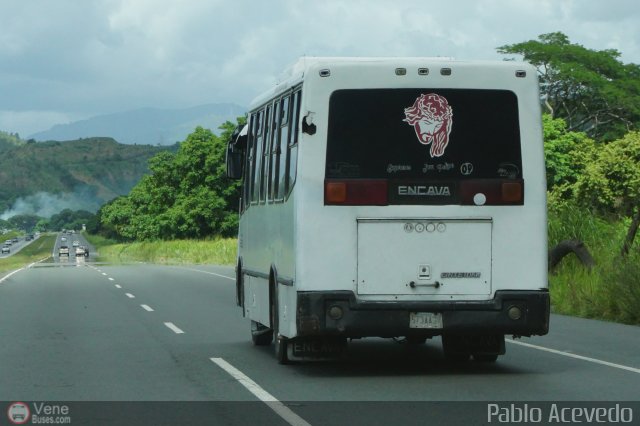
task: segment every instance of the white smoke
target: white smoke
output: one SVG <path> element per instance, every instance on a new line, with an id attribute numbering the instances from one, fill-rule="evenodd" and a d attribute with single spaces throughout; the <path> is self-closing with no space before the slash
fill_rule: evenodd
<path id="1" fill-rule="evenodd" d="M 7 220 L 14 216 L 22 214 L 31 214 L 46 218 L 58 213 L 64 209 L 77 210 L 86 210 L 94 213 L 101 206 L 101 202 L 92 194 L 88 187 L 75 190 L 71 193 L 54 194 L 46 192 L 39 192 L 35 194 L 23 197 L 17 199 L 9 209 L 0 214 L 0 219 Z"/>

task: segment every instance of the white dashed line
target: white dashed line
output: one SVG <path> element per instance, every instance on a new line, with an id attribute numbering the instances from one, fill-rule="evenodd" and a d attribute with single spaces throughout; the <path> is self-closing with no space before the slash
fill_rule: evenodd
<path id="1" fill-rule="evenodd" d="M 103 276 L 107 276 L 107 274 L 103 272 L 102 274 Z"/>
<path id="2" fill-rule="evenodd" d="M 152 308 L 145 304 L 141 304 L 140 306 L 144 309 L 149 312 L 153 312 L 154 310 Z"/>
<path id="3" fill-rule="evenodd" d="M 115 284 L 115 287 L 119 289 L 123 288 L 120 286 L 121 285 Z"/>
<path id="4" fill-rule="evenodd" d="M 136 297 L 132 294 L 130 293 L 125 293 L 127 297 L 132 298 L 132 299 Z"/>
<path id="5" fill-rule="evenodd" d="M 544 347 L 522 342 L 516 341 L 509 339 L 505 339 L 506 342 L 526 347 L 560 355 L 594 363 L 607 366 L 624 370 L 640 374 L 640 369 L 597 359 L 574 354 L 572 353 L 562 351 Z"/>
<path id="6" fill-rule="evenodd" d="M 108 280 L 113 281 L 114 281 L 114 278 L 110 277 L 109 276 Z"/>
<path id="7" fill-rule="evenodd" d="M 179 328 L 172 323 L 170 322 L 166 322 L 163 324 L 174 332 L 174 333 L 179 334 L 184 334 L 184 331 Z"/>
<path id="8" fill-rule="evenodd" d="M 255 382 L 239 370 L 222 358 L 211 358 L 209 359 L 228 373 L 255 396 L 264 403 L 289 424 L 293 426 L 311 426 L 308 422 L 303 419 L 265 390 Z"/>

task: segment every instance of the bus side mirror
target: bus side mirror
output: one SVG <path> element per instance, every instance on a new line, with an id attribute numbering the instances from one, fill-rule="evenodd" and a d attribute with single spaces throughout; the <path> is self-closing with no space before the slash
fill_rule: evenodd
<path id="1" fill-rule="evenodd" d="M 313 122 L 313 117 L 314 113 L 310 112 L 309 111 L 307 115 L 303 117 L 302 124 L 302 129 L 303 133 L 306 133 L 310 135 L 314 135 L 316 132 L 316 126 Z"/>
<path id="2" fill-rule="evenodd" d="M 243 173 L 243 168 L 244 150 L 246 146 L 247 134 L 247 125 L 241 128 L 239 127 L 235 130 L 227 145 L 226 156 L 226 174 L 228 178 L 236 180 L 242 179 Z"/>

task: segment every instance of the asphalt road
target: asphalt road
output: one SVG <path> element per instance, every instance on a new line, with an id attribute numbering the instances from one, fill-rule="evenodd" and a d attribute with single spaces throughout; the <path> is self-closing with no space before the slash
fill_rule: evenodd
<path id="1" fill-rule="evenodd" d="M 10 247 L 10 253 L 0 253 L 0 258 L 5 258 L 13 255 L 18 252 L 22 249 L 30 244 L 38 238 L 39 238 L 39 234 L 29 241 L 25 241 L 25 237 L 23 236 L 18 237 L 19 241 L 13 243 Z M 7 239 L 0 235 L 0 246 L 2 246 Z"/>
<path id="2" fill-rule="evenodd" d="M 640 327 L 553 315 L 549 336 L 507 342 L 507 353 L 494 364 L 449 365 L 444 359 L 439 338 L 417 348 L 389 339 L 363 339 L 350 342 L 345 360 L 292 365 L 277 365 L 270 348 L 252 346 L 248 322 L 235 305 L 233 268 L 213 266 L 176 267 L 147 265 L 113 266 L 64 262 L 46 265 L 38 264 L 0 280 L 0 401 L 117 401 L 115 410 L 109 403 L 72 405 L 72 414 L 89 424 L 182 424 L 173 417 L 179 411 L 185 424 L 345 425 L 412 424 L 489 424 L 488 409 L 545 405 L 540 410 L 549 410 L 549 403 L 606 406 L 624 401 L 633 414 L 633 423 L 640 422 Z M 122 401 L 165 401 L 160 403 L 126 405 Z M 0 425 L 4 420 L 0 403 Z"/>
<path id="3" fill-rule="evenodd" d="M 95 258 L 95 249 L 86 239 L 82 234 L 78 233 L 69 234 L 65 233 L 59 233 L 57 236 L 52 253 L 53 262 L 58 263 L 62 262 L 71 263 L 81 263 L 93 261 Z M 89 250 L 89 256 L 76 256 L 76 248 L 73 243 L 77 243 L 78 246 L 82 246 Z M 59 256 L 59 247 L 65 244 L 69 249 L 69 256 Z"/>

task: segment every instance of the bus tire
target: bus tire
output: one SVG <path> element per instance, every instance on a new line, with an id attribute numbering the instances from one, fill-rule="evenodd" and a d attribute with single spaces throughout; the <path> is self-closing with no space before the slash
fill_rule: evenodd
<path id="1" fill-rule="evenodd" d="M 278 336 L 275 340 L 275 356 L 279 364 L 289 364 L 289 361 L 287 352 L 288 348 L 288 343 L 289 345 L 288 339 L 282 336 Z"/>
<path id="2" fill-rule="evenodd" d="M 251 335 L 253 344 L 257 346 L 267 346 L 271 344 L 273 340 L 273 330 L 256 321 L 251 320 Z"/>
<path id="3" fill-rule="evenodd" d="M 499 354 L 473 354 L 473 358 L 475 362 L 486 363 L 493 363 L 497 361 L 498 355 Z"/>
<path id="4" fill-rule="evenodd" d="M 238 262 L 236 269 L 236 305 L 243 308 L 243 315 L 244 313 L 244 287 L 243 283 L 242 264 L 241 262 Z"/>
<path id="5" fill-rule="evenodd" d="M 271 326 L 273 331 L 273 335 L 275 339 L 274 352 L 276 359 L 280 364 L 288 364 L 289 362 L 287 351 L 288 347 L 288 339 L 285 337 L 280 335 L 279 330 L 279 313 L 278 298 L 277 281 L 273 271 L 270 277 L 271 310 Z"/>
<path id="6" fill-rule="evenodd" d="M 471 355 L 467 348 L 466 349 L 462 343 L 461 339 L 455 336 L 451 336 L 443 335 L 442 340 L 443 350 L 445 358 L 448 362 L 457 363 L 465 363 L 469 360 Z"/>

